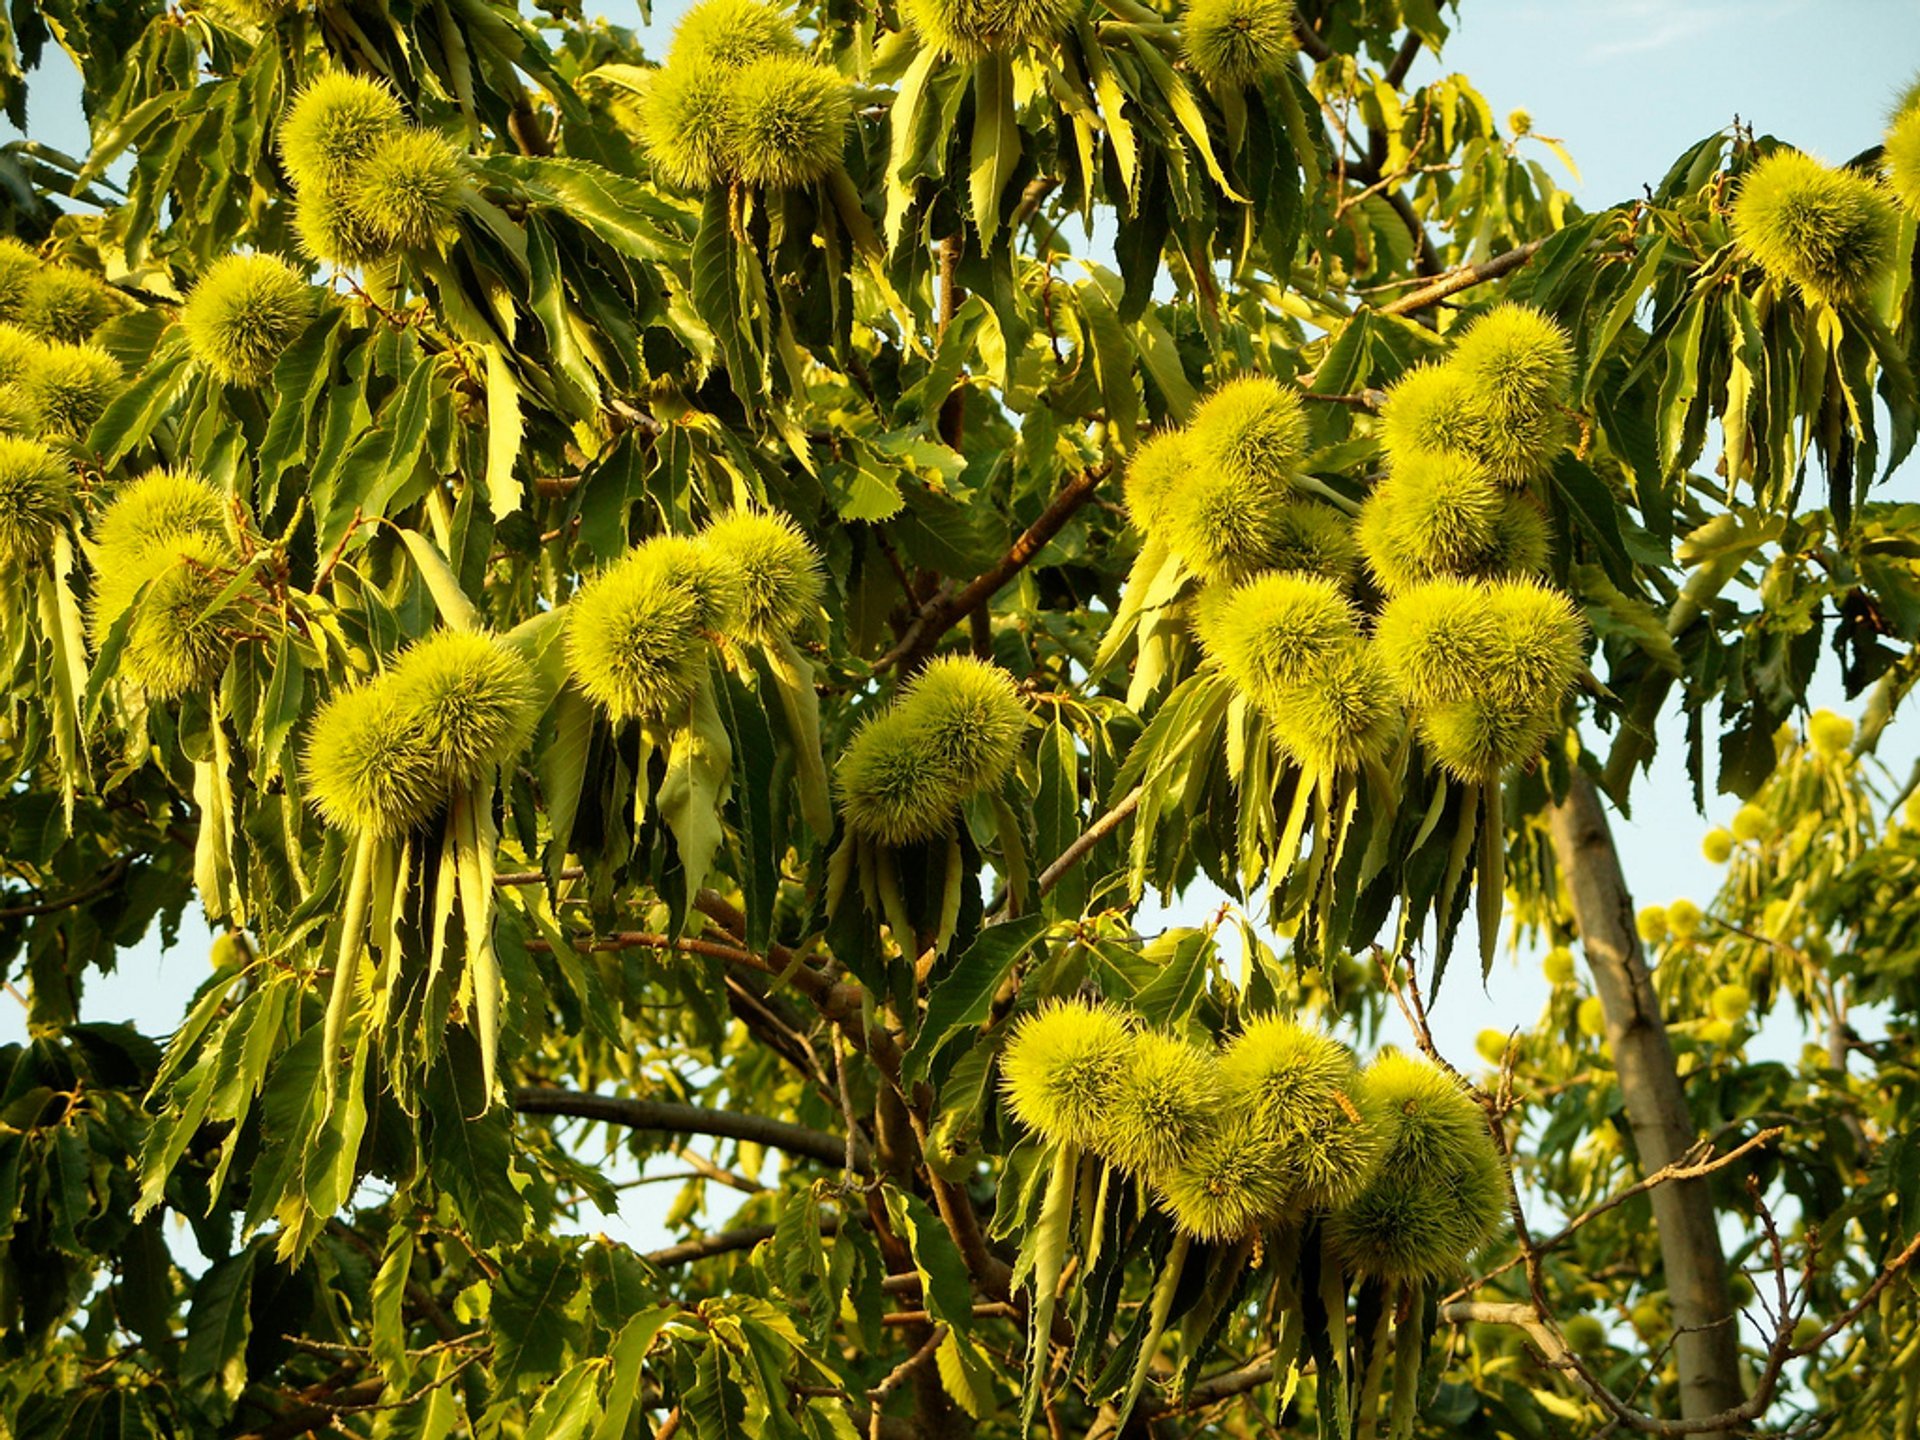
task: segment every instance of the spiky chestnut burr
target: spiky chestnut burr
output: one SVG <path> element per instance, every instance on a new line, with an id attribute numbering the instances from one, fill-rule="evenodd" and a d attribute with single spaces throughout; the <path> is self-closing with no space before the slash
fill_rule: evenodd
<path id="1" fill-rule="evenodd" d="M 293 344 L 313 317 L 316 307 L 315 289 L 285 261 L 269 254 L 231 255 L 213 264 L 194 288 L 181 312 L 180 321 L 195 357 L 223 382 L 244 386 L 265 384 L 282 354 Z"/>

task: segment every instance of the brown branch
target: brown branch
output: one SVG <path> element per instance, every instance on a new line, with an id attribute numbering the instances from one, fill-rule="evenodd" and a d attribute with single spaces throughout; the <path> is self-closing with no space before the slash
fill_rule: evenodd
<path id="1" fill-rule="evenodd" d="M 1294 16 L 1294 30 L 1299 49 L 1317 63 L 1323 62 L 1331 58 L 1333 53 L 1331 49 L 1326 43 L 1296 12 Z"/>
<path id="2" fill-rule="evenodd" d="M 934 1317 L 926 1310 L 907 1310 L 887 1313 L 880 1318 L 883 1325 L 897 1327 L 934 1323 Z M 971 1313 L 978 1318 L 1016 1318 L 1021 1312 L 1014 1306 L 1003 1302 L 989 1301 L 974 1303 Z"/>
<path id="3" fill-rule="evenodd" d="M 1814 1352 L 1855 1321 L 1878 1300 L 1881 1293 L 1904 1270 L 1920 1258 L 1920 1233 L 1916 1233 L 1903 1250 L 1888 1261 L 1857 1302 L 1806 1344 L 1795 1349 L 1793 1355 L 1803 1356 Z"/>
<path id="4" fill-rule="evenodd" d="M 735 946 L 697 938 L 670 936 L 655 932 L 615 932 L 606 936 L 577 938 L 572 942 L 575 949 L 583 953 L 608 952 L 639 948 L 694 955 L 763 970 L 768 968 L 765 961 L 749 952 Z M 527 950 L 536 953 L 550 953 L 552 946 L 545 939 L 527 942 Z"/>
<path id="5" fill-rule="evenodd" d="M 1426 309 L 1462 291 L 1504 276 L 1528 262 L 1545 243 L 1545 239 L 1535 239 L 1484 262 L 1460 267 L 1442 276 L 1432 283 L 1378 308 L 1378 314 L 1405 315 Z"/>
<path id="6" fill-rule="evenodd" d="M 1036 883 L 1036 897 L 1044 896 L 1098 844 L 1136 812 L 1142 798 L 1144 787 L 1138 785 L 1083 832 L 1053 861 L 1043 870 Z"/>
<path id="7" fill-rule="evenodd" d="M 682 1241 L 645 1254 L 641 1257 L 657 1268 L 672 1268 L 731 1253 L 752 1249 L 775 1235 L 776 1227 L 772 1225 L 747 1225 L 728 1229 Z M 823 1213 L 819 1218 L 819 1232 L 824 1239 L 838 1235 L 843 1222 L 839 1216 Z M 856 1213 L 850 1217 L 856 1223 L 863 1223 L 863 1217 Z M 917 1271 L 912 1278 L 918 1282 Z"/>
<path id="8" fill-rule="evenodd" d="M 1314 402 L 1343 405 L 1372 412 L 1380 411 L 1386 400 L 1386 392 L 1371 388 L 1352 394 L 1339 394 L 1304 391 L 1299 395 L 1301 399 Z"/>
<path id="9" fill-rule="evenodd" d="M 1092 495 L 1100 480 L 1110 472 L 1111 464 L 1102 462 L 1081 472 L 1058 492 L 1044 511 L 1015 541 L 1001 560 L 954 595 L 938 595 L 925 605 L 898 643 L 874 664 L 874 673 L 880 673 L 930 650 L 949 627 L 988 602 L 997 591 L 1036 557 Z"/>
<path id="10" fill-rule="evenodd" d="M 0 920 L 7 920 L 37 917 L 76 907 L 107 893 L 123 880 L 136 854 L 117 857 L 97 879 L 58 899 L 0 907 Z"/>
<path id="11" fill-rule="evenodd" d="M 734 953 L 744 959 L 727 958 L 787 981 L 812 1003 L 822 1018 L 832 1024 L 860 1017 L 866 992 L 857 984 L 837 981 L 795 957 L 789 949 L 776 943 L 770 946 L 765 960 L 742 950 Z M 846 1027 L 847 1038 L 870 1057 L 889 1080 L 898 1083 L 902 1053 L 897 1040 L 881 1026 L 866 1027 L 857 1023 Z M 702 890 L 695 897 L 695 907 L 735 937 L 744 933 L 745 917 L 727 900 L 714 891 Z"/>
<path id="12" fill-rule="evenodd" d="M 723 1137 L 760 1144 L 837 1167 L 843 1162 L 846 1146 L 842 1138 L 794 1124 L 757 1115 L 717 1110 L 681 1103 L 592 1094 L 551 1087 L 521 1087 L 514 1096 L 513 1107 L 520 1114 L 582 1118 L 644 1130 Z M 870 1169 L 870 1161 L 863 1153 L 857 1157 L 863 1172 Z"/>
<path id="13" fill-rule="evenodd" d="M 1382 76 L 1388 85 L 1397 90 L 1402 87 L 1413 64 L 1419 55 L 1423 42 L 1418 34 L 1411 31 L 1403 39 L 1400 49 Z"/>
<path id="14" fill-rule="evenodd" d="M 739 1227 L 687 1240 L 645 1254 L 641 1257 L 656 1268 L 671 1268 L 726 1254 L 751 1249 L 776 1235 L 776 1227 L 771 1224 Z M 829 1233 L 823 1223 L 823 1233 Z"/>
<path id="15" fill-rule="evenodd" d="M 887 1397 L 909 1379 L 917 1369 L 934 1356 L 947 1333 L 947 1328 L 943 1323 L 934 1326 L 925 1340 L 913 1354 L 899 1364 L 868 1393 L 871 1408 L 869 1426 L 869 1440 L 880 1440 L 883 1432 L 882 1408 Z"/>

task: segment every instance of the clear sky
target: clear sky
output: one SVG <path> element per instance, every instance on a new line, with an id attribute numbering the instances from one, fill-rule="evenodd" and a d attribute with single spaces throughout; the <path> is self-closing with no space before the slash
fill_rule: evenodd
<path id="1" fill-rule="evenodd" d="M 1517 105 L 1531 111 L 1536 132 L 1563 140 L 1582 169 L 1582 182 L 1570 186 L 1582 204 L 1595 209 L 1639 193 L 1687 146 L 1739 118 L 1835 162 L 1878 142 L 1888 105 L 1920 68 L 1920 4 L 1907 0 L 1467 0 L 1443 68 L 1471 76 L 1500 116 Z M 1712 799 L 1706 821 L 1693 812 L 1675 717 L 1668 716 L 1670 747 L 1640 787 L 1636 820 L 1616 823 L 1624 862 L 1639 903 L 1664 903 L 1683 893 L 1705 905 L 1717 886 L 1719 872 L 1700 857 L 1699 837 L 1709 823 L 1724 823 L 1735 802 Z M 171 1023 L 205 973 L 205 931 L 189 924 L 173 954 L 145 945 L 123 954 L 117 975 L 90 978 L 84 1010 L 90 1019 L 135 1019 L 151 1033 Z M 1435 1017 L 1443 1049 L 1465 1060 L 1478 1029 L 1532 1023 L 1547 999 L 1536 955 L 1499 960 L 1487 991 L 1474 983 L 1470 959 L 1453 971 Z M 71 69 L 56 52 L 33 84 L 29 126 L 35 137 L 76 154 L 86 147 Z M 641 1246 L 663 1243 L 660 1215 L 674 1187 L 662 1184 L 632 1194 L 620 1217 L 591 1224 Z M 1913 766 L 1920 723 L 1906 722 L 1888 733 L 1880 752 L 1890 770 L 1903 777 Z M 1782 1025 L 1763 1037 L 1755 1048 L 1784 1056 L 1798 1053 L 1798 1038 Z M 22 1038 L 24 1013 L 0 997 L 0 1043 Z M 1920 465 L 1910 464 L 1881 493 L 1913 500 Z M 639 9 L 631 0 L 595 8 L 618 25 L 639 26 Z M 667 3 L 643 33 L 664 40 L 683 6 Z M 1213 907 L 1195 896 L 1169 917 L 1190 924 Z M 1416 83 L 1443 69 L 1430 55 L 1413 71 Z M 1844 709 L 1841 697 L 1827 685 L 1818 700 Z"/>

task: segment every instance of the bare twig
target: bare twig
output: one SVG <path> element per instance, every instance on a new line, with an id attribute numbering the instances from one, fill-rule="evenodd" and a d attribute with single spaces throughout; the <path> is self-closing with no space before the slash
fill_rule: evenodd
<path id="1" fill-rule="evenodd" d="M 58 899 L 0 907 L 0 920 L 7 920 L 37 917 L 80 906 L 112 890 L 125 876 L 136 855 L 130 854 L 118 857 L 93 881 Z"/>
<path id="2" fill-rule="evenodd" d="M 933 1357 L 946 1336 L 947 1330 L 945 1324 L 936 1324 L 922 1344 L 868 1392 L 871 1409 L 869 1425 L 869 1440 L 881 1440 L 882 1428 L 882 1408 L 887 1397 L 909 1379 L 918 1368 Z"/>
<path id="3" fill-rule="evenodd" d="M 1431 284 L 1378 308 L 1380 314 L 1405 315 L 1426 309 L 1462 291 L 1501 277 L 1526 264 L 1546 242 L 1543 238 L 1524 243 L 1485 262 L 1460 267 L 1440 277 Z"/>
<path id="4" fill-rule="evenodd" d="M 712 1109 L 682 1103 L 593 1094 L 550 1087 L 522 1087 L 514 1095 L 513 1108 L 521 1114 L 562 1116 L 587 1119 L 643 1130 L 722 1137 L 760 1144 L 835 1166 L 841 1164 L 847 1147 L 842 1138 L 763 1116 Z M 864 1172 L 871 1168 L 870 1157 L 857 1153 L 858 1167 Z"/>
<path id="5" fill-rule="evenodd" d="M 1576 1216 L 1556 1233 L 1535 1243 L 1534 1249 L 1542 1254 L 1549 1253 L 1567 1242 L 1576 1232 L 1595 1219 L 1661 1184 L 1703 1178 L 1736 1162 L 1754 1150 L 1771 1143 L 1785 1133 L 1784 1127 L 1776 1126 L 1760 1130 L 1732 1150 L 1713 1156 L 1711 1142 L 1703 1140 L 1679 1160 L 1661 1168 Z M 1464 1286 L 1448 1299 L 1470 1294 L 1523 1262 L 1524 1257 L 1516 1256 Z"/>
<path id="6" fill-rule="evenodd" d="M 1036 884 L 1036 894 L 1043 897 L 1102 840 L 1136 812 L 1143 795 L 1143 787 L 1137 786 L 1114 805 L 1085 831 L 1042 872 Z"/>
<path id="7" fill-rule="evenodd" d="M 925 605 L 898 643 L 875 663 L 874 673 L 881 673 L 930 650 L 948 628 L 988 602 L 1001 587 L 1035 558 L 1092 495 L 1099 481 L 1110 472 L 1111 465 L 1103 463 L 1080 472 L 1058 492 L 1044 511 L 1014 542 L 1002 559 L 953 595 L 937 595 Z"/>

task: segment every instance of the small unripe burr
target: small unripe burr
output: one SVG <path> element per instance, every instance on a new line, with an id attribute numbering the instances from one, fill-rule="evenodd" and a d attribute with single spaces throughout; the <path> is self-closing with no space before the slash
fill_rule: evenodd
<path id="1" fill-rule="evenodd" d="M 0 435 L 0 570 L 19 570 L 44 558 L 51 548 L 57 531 L 71 512 L 73 501 L 73 473 L 50 448 L 35 440 Z"/>
<path id="2" fill-rule="evenodd" d="M 1505 1211 L 1507 1190 L 1503 1169 L 1481 1110 L 1454 1079 L 1426 1062 L 1390 1049 L 1374 1061 L 1362 1075 L 1362 1088 L 1370 1111 L 1384 1118 L 1385 1154 L 1371 1185 L 1329 1219 L 1326 1236 L 1347 1268 L 1358 1275 L 1389 1281 L 1426 1280 L 1454 1272 L 1493 1235 Z"/>
<path id="3" fill-rule="evenodd" d="M 1460 367 L 1430 362 L 1407 372 L 1388 389 L 1380 417 L 1380 437 L 1393 460 L 1425 451 L 1440 451 L 1478 457 L 1483 447 L 1484 419 L 1474 403 L 1472 387 Z"/>
<path id="4" fill-rule="evenodd" d="M 1403 696 L 1414 706 L 1430 706 L 1461 698 L 1482 685 L 1489 658 L 1498 642 L 1499 627 L 1488 605 L 1484 588 L 1471 580 L 1440 579 L 1410 588 L 1390 599 L 1376 622 L 1375 639 L 1390 675 Z"/>
<path id="5" fill-rule="evenodd" d="M 1705 915 L 1698 905 L 1690 899 L 1682 897 L 1673 901 L 1667 908 L 1669 926 L 1676 939 L 1689 942 L 1697 936 L 1705 920 Z"/>
<path id="6" fill-rule="evenodd" d="M 286 262 L 270 254 L 233 255 L 215 263 L 195 286 L 179 316 L 195 357 L 222 381 L 252 387 L 267 382 L 277 362 L 310 322 L 317 306 L 314 288 Z"/>
<path id="7" fill-rule="evenodd" d="M 27 437 L 40 436 L 44 431 L 44 423 L 36 405 L 24 386 L 16 383 L 0 384 L 0 434 Z"/>
<path id="8" fill-rule="evenodd" d="M 798 53 L 800 46 L 791 20 L 777 8 L 754 0 L 704 0 L 688 9 L 675 28 L 667 62 L 669 67 L 713 65 L 732 70 L 767 56 Z"/>
<path id="9" fill-rule="evenodd" d="M 840 163 L 852 114 L 847 82 L 835 71 L 794 56 L 770 56 L 745 65 L 735 76 L 735 94 L 728 123 L 727 152 L 733 172 L 745 183 L 774 190 L 792 189 L 822 179 Z"/>
<path id="10" fill-rule="evenodd" d="M 0 384 L 23 384 L 32 367 L 45 355 L 46 343 L 38 337 L 12 324 L 0 323 Z"/>
<path id="11" fill-rule="evenodd" d="M 421 732 L 432 752 L 437 776 L 445 789 L 464 788 L 482 779 L 526 747 L 537 721 L 534 674 L 522 653 L 497 638 L 480 633 L 444 631 L 414 643 L 399 658 L 383 682 L 390 688 L 405 722 Z"/>
<path id="12" fill-rule="evenodd" d="M 1298 1178 L 1287 1163 L 1284 1148 L 1273 1129 L 1248 1112 L 1224 1112 L 1159 1181 L 1160 1203 L 1183 1235 L 1211 1243 L 1244 1239 L 1287 1218 L 1298 1201 Z"/>
<path id="13" fill-rule="evenodd" d="M 105 409 L 121 380 L 121 366 L 107 351 L 93 344 L 69 344 L 49 343 L 36 365 L 25 376 L 22 386 L 40 416 L 43 434 L 50 437 L 83 438 Z"/>
<path id="14" fill-rule="evenodd" d="M 311 186 L 297 194 L 294 213 L 295 232 L 303 252 L 318 261 L 346 269 L 373 263 L 391 253 L 392 245 L 365 222 L 351 202 L 345 189 Z"/>
<path id="15" fill-rule="evenodd" d="M 1716 1019 L 1730 1025 L 1746 1019 L 1752 1006 L 1752 999 L 1747 985 L 1731 982 L 1715 986 L 1710 998 L 1710 1009 Z"/>
<path id="16" fill-rule="evenodd" d="M 231 555 L 227 531 L 228 504 L 221 492 L 199 477 L 184 471 L 154 470 L 121 487 L 94 527 L 96 554 L 90 611 L 90 631 L 96 649 L 104 643 L 111 626 L 125 613 L 143 584 L 177 559 L 183 541 L 203 542 L 219 555 Z"/>
<path id="17" fill-rule="evenodd" d="M 457 218 L 466 186 L 464 150 L 436 132 L 409 126 L 382 137 L 358 167 L 344 190 L 347 204 L 364 229 L 386 246 L 420 251 L 444 245 L 457 234 Z"/>
<path id="18" fill-rule="evenodd" d="M 1606 1022 L 1604 1006 L 1598 996 L 1587 996 L 1580 1001 L 1575 1013 L 1576 1030 L 1582 1035 L 1595 1040 L 1606 1034 Z"/>
<path id="19" fill-rule="evenodd" d="M 1193 0 L 1185 13 L 1183 47 L 1190 67 L 1210 86 L 1220 90 L 1239 90 L 1282 74 L 1291 66 L 1297 51 L 1292 0 Z"/>
<path id="20" fill-rule="evenodd" d="M 224 669 L 234 648 L 230 633 L 243 618 L 237 601 L 216 605 L 234 576 L 237 558 L 223 540 L 192 532 L 175 535 L 162 552 L 150 553 L 140 578 L 147 587 L 127 631 L 120 665 L 151 697 L 171 699 L 213 683 Z"/>
<path id="21" fill-rule="evenodd" d="M 924 751 L 935 759 L 963 795 L 998 788 L 1015 759 L 1031 719 L 1010 675 L 998 666 L 971 656 L 947 656 L 934 659 L 903 689 L 896 708 L 919 733 Z"/>
<path id="22" fill-rule="evenodd" d="M 1816 753 L 1827 758 L 1834 758 L 1846 752 L 1853 743 L 1856 727 L 1850 718 L 1827 709 L 1818 709 L 1810 716 L 1807 727 L 1809 742 Z"/>
<path id="23" fill-rule="evenodd" d="M 1495 519 L 1492 539 L 1474 573 L 1489 580 L 1539 575 L 1547 568 L 1551 549 L 1550 527 L 1539 505 L 1526 494 L 1505 493 Z"/>
<path id="24" fill-rule="evenodd" d="M 38 254 L 33 248 L 12 237 L 0 237 L 0 321 L 15 322 L 25 295 L 28 282 L 40 270 L 42 263 Z"/>
<path id="25" fill-rule="evenodd" d="M 1001 1085 L 1010 1110 L 1022 1125 L 1050 1143 L 1097 1146 L 1131 1051 L 1132 1038 L 1124 1012 L 1112 1005 L 1074 1000 L 1049 1002 L 1017 1023 L 1000 1059 Z"/>
<path id="26" fill-rule="evenodd" d="M 952 58 L 968 62 L 992 54 L 1007 54 L 1026 45 L 1048 46 L 1065 31 L 1078 11 L 1072 0 L 903 0 L 903 14 L 924 43 Z"/>
<path id="27" fill-rule="evenodd" d="M 1402 735 L 1404 710 L 1392 680 L 1372 643 L 1356 637 L 1336 646 L 1309 664 L 1303 682 L 1280 693 L 1270 713 L 1276 739 L 1301 763 L 1321 773 L 1349 770 L 1387 755 Z"/>
<path id="28" fill-rule="evenodd" d="M 1656 905 L 1643 907 L 1636 913 L 1635 926 L 1640 939 L 1649 946 L 1660 944 L 1666 940 L 1670 932 L 1670 925 L 1667 909 Z"/>
<path id="29" fill-rule="evenodd" d="M 1480 462 L 1455 452 L 1420 451 L 1398 458 L 1391 473 L 1375 487 L 1363 507 L 1358 528 L 1359 540 L 1370 570 L 1382 591 L 1391 595 L 1440 576 L 1474 574 L 1483 568 L 1495 544 L 1505 497 Z"/>
<path id="30" fill-rule="evenodd" d="M 278 141 L 282 162 L 296 186 L 304 190 L 326 190 L 345 184 L 386 137 L 403 124 L 402 106 L 393 91 L 380 81 L 332 70 L 315 78 L 296 96 L 280 126 Z"/>
<path id="31" fill-rule="evenodd" d="M 1494 697 L 1522 710 L 1550 706 L 1566 693 L 1581 670 L 1587 627 L 1578 610 L 1563 592 L 1533 579 L 1510 579 L 1491 583 L 1484 587 L 1496 634 L 1485 672 Z"/>
<path id="32" fill-rule="evenodd" d="M 1344 1204 L 1371 1183 L 1384 1149 L 1379 1116 L 1366 1114 L 1359 1106 L 1364 1096 L 1358 1067 L 1350 1050 L 1335 1039 L 1278 1014 L 1253 1018 L 1223 1053 L 1220 1064 L 1230 1110 L 1246 1109 L 1271 1130 L 1280 1142 L 1284 1168 L 1297 1178 L 1299 1204 L 1310 1209 L 1328 1209 Z"/>
<path id="33" fill-rule="evenodd" d="M 655 175 L 672 187 L 697 191 L 726 183 L 731 173 L 730 145 L 737 72 L 711 61 L 686 61 L 652 73 L 639 107 L 640 139 Z"/>
<path id="34" fill-rule="evenodd" d="M 1165 527 L 1171 497 L 1181 488 L 1195 464 L 1187 433 L 1178 429 L 1162 429 L 1146 437 L 1128 463 L 1122 477 L 1123 492 L 1129 518 L 1135 529 L 1143 534 L 1157 534 Z"/>
<path id="35" fill-rule="evenodd" d="M 1487 782 L 1537 757 L 1560 726 L 1558 706 L 1518 707 L 1488 694 L 1472 694 L 1422 709 L 1418 717 L 1418 733 L 1433 759 L 1454 777 L 1465 782 Z"/>
<path id="36" fill-rule="evenodd" d="M 1752 803 L 1742 804 L 1731 821 L 1731 833 L 1733 838 L 1741 843 L 1748 843 L 1765 839 L 1774 829 L 1773 816 L 1762 806 Z"/>
<path id="37" fill-rule="evenodd" d="M 897 706 L 866 720 L 853 735 L 835 770 L 844 823 L 850 833 L 884 846 L 901 846 L 933 838 L 950 830 L 961 798 L 960 787 L 928 745 L 925 731 Z"/>
<path id="38" fill-rule="evenodd" d="M 81 270 L 59 265 L 44 267 L 29 278 L 16 320 L 20 327 L 45 340 L 73 345 L 85 341 L 119 308 L 117 294 L 97 278 Z"/>
<path id="39" fill-rule="evenodd" d="M 744 580 L 738 565 L 704 536 L 660 534 L 641 541 L 622 564 L 659 577 L 662 582 L 684 592 L 693 603 L 693 624 L 708 636 L 724 634 L 735 625 L 744 597 Z"/>
<path id="40" fill-rule="evenodd" d="M 328 826 L 378 838 L 390 838 L 415 828 L 432 816 L 444 800 L 431 741 L 404 711 L 390 686 L 379 679 L 336 693 L 316 716 L 308 735 L 302 771 L 311 800 Z"/>
<path id="41" fill-rule="evenodd" d="M 119 487 L 95 526 L 95 541 L 102 550 L 126 557 L 135 557 L 174 534 L 187 532 L 219 537 L 226 532 L 229 507 L 222 492 L 199 475 L 184 469 L 155 469 Z"/>
<path id="42" fill-rule="evenodd" d="M 1351 581 L 1360 561 L 1360 547 L 1349 519 L 1330 506 L 1313 500 L 1290 501 L 1278 510 L 1267 553 L 1271 569 L 1319 575 L 1344 585 Z"/>
<path id="43" fill-rule="evenodd" d="M 1192 572 L 1213 583 L 1230 583 L 1268 569 L 1274 537 L 1290 499 L 1286 488 L 1238 476 L 1229 471 L 1204 464 L 1191 472 L 1187 481 L 1166 496 L 1164 536 L 1170 548 Z"/>
<path id="44" fill-rule="evenodd" d="M 1194 411 L 1189 428 L 1198 462 L 1203 469 L 1216 469 L 1241 482 L 1261 485 L 1279 492 L 1289 491 L 1298 475 L 1307 451 L 1307 423 L 1301 399 L 1293 388 L 1265 375 L 1247 375 L 1226 381 L 1209 394 Z"/>
<path id="45" fill-rule="evenodd" d="M 1151 1178 L 1163 1174 L 1176 1165 L 1218 1117 L 1224 1096 L 1219 1069 L 1212 1055 L 1178 1038 L 1154 1031 L 1132 1035 L 1125 1065 L 1115 1085 L 1108 1112 L 1092 1145 L 1096 1152 L 1122 1170 Z"/>
<path id="46" fill-rule="evenodd" d="M 1800 151 L 1779 148 L 1755 163 L 1741 179 L 1731 212 L 1731 230 L 1742 251 L 1775 281 L 1795 286 L 1810 297 L 1836 304 L 1858 301 L 1882 279 L 1892 260 L 1899 225 L 1890 199 L 1873 181 L 1849 170 L 1832 169 Z"/>
<path id="47" fill-rule="evenodd" d="M 1197 625 L 1202 645 L 1239 689 L 1264 710 L 1274 711 L 1288 691 L 1306 682 L 1316 661 L 1357 640 L 1356 612 L 1337 584 L 1323 577 L 1287 572 L 1270 572 L 1236 587 L 1210 590 L 1204 598 Z"/>
<path id="48" fill-rule="evenodd" d="M 737 640 L 759 644 L 776 644 L 808 630 L 816 623 L 824 591 L 819 553 L 806 535 L 788 515 L 739 509 L 717 519 L 700 536 L 707 548 L 735 568 L 740 578 L 740 597 L 737 611 L 728 633 Z"/>
<path id="49" fill-rule="evenodd" d="M 618 721 L 660 719 L 687 706 L 707 665 L 707 644 L 699 624 L 699 607 L 693 594 L 657 564 L 631 555 L 589 581 L 569 603 L 565 653 L 570 672 L 584 693 Z"/>
<path id="50" fill-rule="evenodd" d="M 1891 190 L 1906 210 L 1920 217 L 1920 107 L 1909 107 L 1897 117 L 1886 134 L 1884 146 L 1884 161 Z"/>
<path id="51" fill-rule="evenodd" d="M 1524 486 L 1547 474 L 1572 432 L 1568 409 L 1575 361 L 1570 336 L 1557 322 L 1529 306 L 1511 302 L 1498 305 L 1472 323 L 1457 346 L 1450 367 L 1457 370 L 1465 383 L 1471 407 L 1479 422 L 1474 452 L 1497 482 L 1510 486 Z"/>

